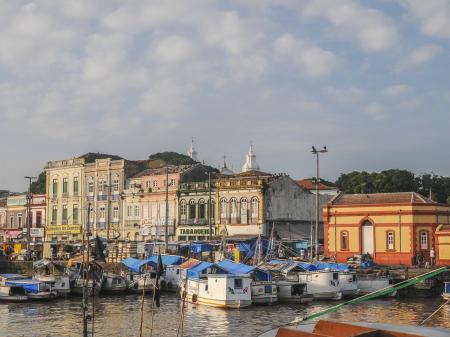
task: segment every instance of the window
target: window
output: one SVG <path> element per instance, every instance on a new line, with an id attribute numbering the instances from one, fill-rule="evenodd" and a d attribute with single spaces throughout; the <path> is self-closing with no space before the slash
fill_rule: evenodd
<path id="1" fill-rule="evenodd" d="M 234 289 L 242 289 L 243 287 L 243 283 L 242 279 L 234 279 Z"/>
<path id="2" fill-rule="evenodd" d="M 76 224 L 78 223 L 78 205 L 73 205 L 73 211 L 72 215 L 73 223 Z"/>
<path id="3" fill-rule="evenodd" d="M 202 198 L 200 201 L 199 199 L 199 217 L 200 219 L 204 219 L 206 218 L 206 214 L 205 210 L 206 212 L 205 202 Z"/>
<path id="4" fill-rule="evenodd" d="M 57 215 L 58 209 L 57 211 L 57 206 L 55 206 L 57 205 L 53 206 L 52 211 L 52 220 L 53 224 L 56 224 L 57 219 Z"/>
<path id="5" fill-rule="evenodd" d="M 234 198 L 233 197 L 230 201 L 230 213 L 232 218 L 236 218 L 237 216 L 237 200 Z"/>
<path id="6" fill-rule="evenodd" d="M 88 192 L 91 194 L 95 193 L 94 192 L 94 185 L 93 181 L 89 181 L 88 184 Z"/>
<path id="7" fill-rule="evenodd" d="M 106 215 L 105 206 L 101 206 L 100 209 L 100 217 L 101 219 L 105 219 Z"/>
<path id="8" fill-rule="evenodd" d="M 74 194 L 78 194 L 79 190 L 79 182 L 78 177 L 74 177 L 73 182 L 73 192 Z"/>
<path id="9" fill-rule="evenodd" d="M 54 195 L 58 194 L 57 193 L 57 180 L 55 177 L 53 180 L 52 190 Z"/>
<path id="10" fill-rule="evenodd" d="M 68 188 L 68 178 L 63 178 L 63 194 L 67 194 Z"/>
<path id="11" fill-rule="evenodd" d="M 387 249 L 390 250 L 394 250 L 394 232 L 392 231 L 388 231 L 387 234 Z"/>
<path id="12" fill-rule="evenodd" d="M 139 206 L 135 206 L 134 211 L 134 213 L 135 217 L 139 217 L 140 215 L 140 210 Z"/>
<path id="13" fill-rule="evenodd" d="M 221 198 L 220 205 L 220 212 L 221 218 L 226 218 L 227 202 L 225 198 L 223 198 L 222 200 Z"/>
<path id="14" fill-rule="evenodd" d="M 170 186 L 175 186 L 176 184 L 176 179 L 171 179 L 170 182 Z"/>
<path id="15" fill-rule="evenodd" d="M 153 187 L 158 187 L 158 182 L 159 181 L 155 180 L 153 182 Z"/>
<path id="16" fill-rule="evenodd" d="M 62 214 L 62 221 L 65 223 L 67 223 L 67 205 L 63 205 Z"/>
<path id="17" fill-rule="evenodd" d="M 119 179 L 117 178 L 115 178 L 113 182 L 113 190 L 114 192 L 118 192 L 119 190 Z"/>
<path id="18" fill-rule="evenodd" d="M 246 198 L 242 198 L 240 204 L 240 211 L 241 223 L 243 224 L 247 224 L 248 220 L 248 205 L 247 200 Z"/>
<path id="19" fill-rule="evenodd" d="M 347 250 L 349 249 L 348 244 L 348 231 L 342 231 L 341 234 L 341 250 Z"/>
<path id="20" fill-rule="evenodd" d="M 42 225 L 42 213 L 41 211 L 37 211 L 36 214 L 36 227 L 41 227 Z"/>
<path id="21" fill-rule="evenodd" d="M 118 219 L 119 217 L 119 208 L 118 206 L 114 206 L 113 209 L 113 217 L 114 219 Z"/>
<path id="22" fill-rule="evenodd" d="M 146 181 L 146 188 L 149 189 L 150 187 L 151 182 L 150 181 Z"/>
<path id="23" fill-rule="evenodd" d="M 194 200 L 190 200 L 189 203 L 189 219 L 195 219 L 196 217 L 196 211 L 195 202 Z"/>
<path id="24" fill-rule="evenodd" d="M 421 231 L 420 234 L 420 249 L 423 250 L 428 250 L 428 232 L 426 231 Z"/>
<path id="25" fill-rule="evenodd" d="M 14 212 L 10 212 L 9 216 L 10 218 L 10 220 L 9 222 L 11 229 L 14 225 Z"/>
<path id="26" fill-rule="evenodd" d="M 251 199 L 251 210 L 252 218 L 258 218 L 258 198 L 255 197 Z"/>
<path id="27" fill-rule="evenodd" d="M 99 181 L 98 184 L 98 189 L 99 193 L 103 193 L 105 190 L 105 185 L 106 185 L 104 181 Z"/>
<path id="28" fill-rule="evenodd" d="M 131 217 L 132 215 L 132 206 L 127 206 L 127 217 Z"/>
<path id="29" fill-rule="evenodd" d="M 186 201 L 184 200 L 183 199 L 180 203 L 180 212 L 181 216 L 185 216 L 186 214 Z"/>
<path id="30" fill-rule="evenodd" d="M 20 211 L 17 216 L 18 218 L 18 227 L 20 228 L 22 225 L 22 214 Z"/>

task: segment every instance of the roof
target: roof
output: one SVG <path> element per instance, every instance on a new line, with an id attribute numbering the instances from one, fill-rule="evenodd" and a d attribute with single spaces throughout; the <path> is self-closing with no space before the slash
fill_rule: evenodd
<path id="1" fill-rule="evenodd" d="M 205 262 L 200 262 L 200 263 L 188 269 L 188 277 L 191 278 L 199 278 L 201 272 L 213 266 L 214 265 L 213 263 Z"/>
<path id="2" fill-rule="evenodd" d="M 193 267 L 201 263 L 201 261 L 196 259 L 190 258 L 189 259 L 178 266 L 182 269 L 188 269 Z"/>
<path id="3" fill-rule="evenodd" d="M 417 204 L 438 204 L 438 203 L 423 196 L 418 193 L 414 192 L 396 192 L 392 193 L 386 193 L 364 194 L 346 194 L 342 193 L 338 195 L 330 201 L 330 205 L 357 205 L 380 204 L 396 204 L 394 203 L 402 204 L 406 203 Z"/>
<path id="4" fill-rule="evenodd" d="M 310 190 L 314 190 L 316 189 L 316 185 L 313 180 L 314 179 L 304 179 L 300 180 L 294 180 L 297 185 L 305 189 Z M 327 185 L 319 182 L 318 190 L 337 190 L 338 188 L 336 187 Z"/>
<path id="5" fill-rule="evenodd" d="M 162 263 L 164 266 L 169 265 L 180 265 L 184 261 L 183 257 L 175 255 L 161 255 L 161 259 Z M 152 257 L 147 260 L 149 264 L 153 266 L 155 268 L 158 260 L 158 255 L 153 255 Z"/>
<path id="6" fill-rule="evenodd" d="M 256 266 L 250 266 L 245 264 L 239 263 L 235 263 L 232 261 L 228 260 L 224 260 L 216 264 L 226 271 L 231 274 L 239 275 L 248 274 L 255 270 Z"/>
<path id="7" fill-rule="evenodd" d="M 139 273 L 141 269 L 141 267 L 147 264 L 149 264 L 149 259 L 141 260 L 130 257 L 122 261 L 122 265 L 123 264 L 130 270 L 134 272 Z"/>

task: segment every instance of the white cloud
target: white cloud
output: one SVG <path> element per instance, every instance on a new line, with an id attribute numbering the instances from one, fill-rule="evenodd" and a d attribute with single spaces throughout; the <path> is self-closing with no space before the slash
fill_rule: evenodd
<path id="1" fill-rule="evenodd" d="M 412 91 L 412 89 L 410 86 L 403 84 L 395 84 L 397 85 L 392 85 L 384 87 L 382 91 L 382 94 L 388 96 L 399 96 L 408 93 Z"/>
<path id="2" fill-rule="evenodd" d="M 363 50 L 367 52 L 376 52 L 385 50 L 394 46 L 398 37 L 397 29 L 390 19 L 381 12 L 377 10 L 363 6 L 358 1 L 348 0 L 342 0 L 338 1 L 332 0 L 309 0 L 301 10 L 301 14 L 307 18 L 325 18 L 336 27 L 344 29 L 350 38 L 355 36 Z"/>
<path id="3" fill-rule="evenodd" d="M 383 106 L 379 103 L 370 103 L 365 107 L 364 112 L 370 117 L 374 120 L 379 121 L 383 120 L 387 118 L 387 114 Z"/>
<path id="4" fill-rule="evenodd" d="M 182 36 L 170 35 L 161 39 L 157 41 L 156 46 L 152 49 L 150 53 L 150 57 L 153 57 L 160 62 L 175 63 L 179 63 L 191 59 L 194 55 L 194 48 L 191 42 L 186 38 Z"/>
<path id="5" fill-rule="evenodd" d="M 312 77 L 319 77 L 327 75 L 336 67 L 339 62 L 338 58 L 334 53 L 311 44 L 301 39 L 298 39 L 289 34 L 285 34 L 275 39 L 273 46 L 276 52 L 291 59 L 294 64 L 298 65 L 307 76 Z"/>
<path id="6" fill-rule="evenodd" d="M 411 51 L 409 55 L 405 57 L 405 59 L 400 61 L 397 67 L 397 71 L 402 71 L 409 68 L 420 66 L 427 63 L 440 52 L 442 51 L 442 47 L 432 44 L 428 44 L 417 48 Z"/>
<path id="7" fill-rule="evenodd" d="M 421 32 L 426 35 L 441 38 L 450 38 L 450 1 L 446 0 L 398 0 L 409 10 L 409 16 L 419 24 Z"/>

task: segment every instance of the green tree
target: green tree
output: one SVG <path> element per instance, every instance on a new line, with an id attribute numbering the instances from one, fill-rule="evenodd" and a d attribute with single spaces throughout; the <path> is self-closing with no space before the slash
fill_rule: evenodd
<path id="1" fill-rule="evenodd" d="M 31 183 L 31 193 L 36 194 L 45 194 L 46 192 L 46 175 L 44 171 L 40 173 L 37 180 Z"/>

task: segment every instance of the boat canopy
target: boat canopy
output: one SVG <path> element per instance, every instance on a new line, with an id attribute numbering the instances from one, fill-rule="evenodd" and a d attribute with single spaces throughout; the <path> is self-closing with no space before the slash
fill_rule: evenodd
<path id="1" fill-rule="evenodd" d="M 238 249 L 243 255 L 245 260 L 249 259 L 253 257 L 255 253 L 257 243 L 257 239 L 252 239 L 243 242 L 239 242 L 238 245 Z M 267 239 L 261 239 L 262 254 L 266 255 L 269 245 L 269 240 Z"/>
<path id="2" fill-rule="evenodd" d="M 122 264 L 126 266 L 129 270 L 137 273 L 141 272 L 141 268 L 145 265 L 149 264 L 150 260 L 148 259 L 143 260 L 139 259 L 131 258 L 133 257 L 128 257 L 128 258 L 122 261 Z"/>
<path id="3" fill-rule="evenodd" d="M 161 255 L 161 259 L 163 266 L 172 265 L 179 265 L 184 262 L 184 258 L 180 256 L 174 255 Z M 146 261 L 148 261 L 148 262 L 151 266 L 156 268 L 158 260 L 158 255 L 154 255 Z"/>
<path id="4" fill-rule="evenodd" d="M 182 269 L 188 269 L 193 267 L 201 263 L 201 261 L 196 259 L 190 258 L 189 259 L 178 266 Z"/>
<path id="5" fill-rule="evenodd" d="M 231 274 L 238 275 L 248 274 L 255 271 L 256 278 L 261 281 L 267 281 L 271 280 L 271 276 L 269 272 L 262 270 L 255 266 L 250 266 L 245 264 L 239 263 L 235 263 L 230 260 L 224 260 L 216 264 L 221 268 Z"/>
<path id="6" fill-rule="evenodd" d="M 271 259 L 270 264 L 287 264 L 296 265 L 301 267 L 307 271 L 316 271 L 319 269 L 313 264 L 302 262 L 291 260 L 272 260 Z"/>
<path id="7" fill-rule="evenodd" d="M 24 280 L 10 280 L 5 283 L 6 286 L 17 286 L 25 289 L 26 292 L 31 293 L 37 293 L 39 292 L 39 288 L 40 282 L 33 281 L 28 279 Z"/>
<path id="8" fill-rule="evenodd" d="M 189 269 L 188 270 L 188 278 L 194 278 L 199 279 L 200 277 L 201 272 L 205 271 L 206 269 L 210 268 L 215 265 L 213 263 L 205 262 L 200 262 L 200 263 Z"/>
<path id="9" fill-rule="evenodd" d="M 352 270 L 352 268 L 350 265 L 346 264 L 334 263 L 316 262 L 315 265 L 316 266 L 318 270 L 326 270 L 324 269 L 336 270 L 342 272 Z"/>
<path id="10" fill-rule="evenodd" d="M 211 244 L 203 243 L 195 243 L 190 245 L 190 252 L 196 254 L 198 254 L 204 252 L 209 252 L 213 251 L 213 248 Z"/>

